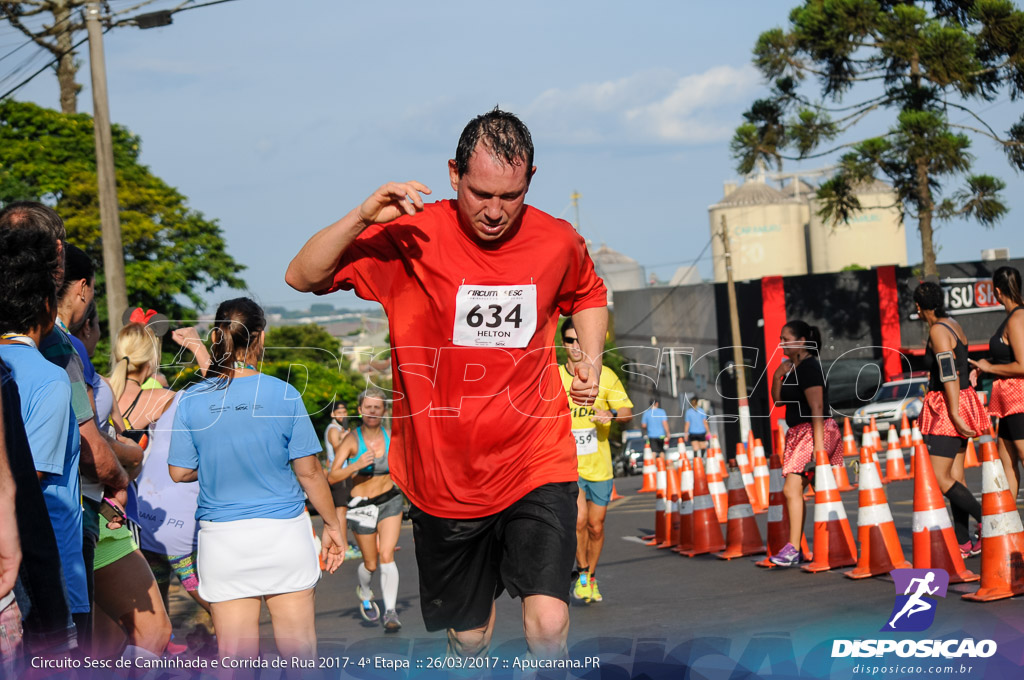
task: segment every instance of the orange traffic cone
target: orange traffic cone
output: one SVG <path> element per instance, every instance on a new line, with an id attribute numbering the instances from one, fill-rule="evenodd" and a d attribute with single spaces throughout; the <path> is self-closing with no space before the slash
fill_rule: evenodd
<path id="1" fill-rule="evenodd" d="M 914 488 L 913 539 L 913 562 L 916 569 L 945 569 L 950 575 L 950 583 L 977 581 L 981 577 L 966 569 L 935 474 L 929 462 L 927 449 L 923 443 L 918 443 L 915 453 L 917 473 Z"/>
<path id="2" fill-rule="evenodd" d="M 849 418 L 848 417 L 844 419 L 843 440 L 843 445 L 844 457 L 855 457 L 857 454 L 857 448 Z"/>
<path id="3" fill-rule="evenodd" d="M 874 438 L 872 434 L 869 429 L 865 428 L 862 432 L 861 443 L 861 448 L 867 448 L 873 452 L 876 452 Z"/>
<path id="4" fill-rule="evenodd" d="M 818 450 L 815 454 L 815 474 L 816 492 L 814 510 L 814 561 L 801 567 L 805 571 L 813 573 L 856 564 L 857 559 L 857 551 L 844 507 L 835 483 L 828 454 L 823 450 Z"/>
<path id="5" fill-rule="evenodd" d="M 898 568 L 908 568 L 912 566 L 905 558 L 876 465 L 872 463 L 867 449 L 862 449 L 860 464 L 861 475 L 860 479 L 859 508 L 857 517 L 858 529 L 858 536 L 861 548 L 860 558 L 855 568 L 843 574 L 854 580 L 884 574 Z"/>
<path id="6" fill-rule="evenodd" d="M 762 513 L 766 511 L 769 503 L 770 487 L 770 472 L 762 443 L 760 439 L 755 439 L 754 458 L 754 487 L 756 496 L 755 513 Z"/>
<path id="7" fill-rule="evenodd" d="M 313 535 L 314 544 L 319 564 L 321 571 L 327 571 L 327 565 L 324 560 L 322 554 L 322 542 L 314 527 L 312 531 Z M 304 512 L 308 518 L 310 516 L 308 510 Z M 342 555 L 344 556 L 344 551 L 342 551 Z"/>
<path id="8" fill-rule="evenodd" d="M 874 448 L 876 452 L 883 449 L 880 434 L 877 428 L 875 416 L 871 416 L 869 424 L 869 428 L 872 434 Z"/>
<path id="9" fill-rule="evenodd" d="M 978 467 L 982 464 L 978 460 L 974 443 L 974 440 L 969 438 L 967 441 L 966 450 L 964 460 L 964 469 Z"/>
<path id="10" fill-rule="evenodd" d="M 748 501 L 752 507 L 757 506 L 759 510 L 761 509 L 757 500 L 757 495 L 754 485 L 753 466 L 742 444 L 737 444 L 736 457 L 736 465 L 740 471 L 743 484 L 748 497 Z M 732 503 L 730 500 L 729 504 L 731 507 Z"/>
<path id="11" fill-rule="evenodd" d="M 913 444 L 912 437 L 912 433 L 907 416 L 905 411 L 903 411 L 901 419 L 900 434 L 900 449 L 912 449 Z"/>
<path id="12" fill-rule="evenodd" d="M 916 453 L 918 443 L 922 443 L 923 439 L 919 429 L 916 422 L 912 426 L 912 434 L 911 438 L 912 442 L 912 446 L 910 460 L 910 466 L 908 476 L 912 479 L 915 477 Z"/>
<path id="13" fill-rule="evenodd" d="M 657 488 L 657 469 L 655 465 L 655 458 L 648 440 L 645 444 L 643 455 L 643 464 L 642 468 L 643 480 L 643 484 L 637 493 L 642 493 L 655 492 Z"/>
<path id="14" fill-rule="evenodd" d="M 855 487 L 852 483 L 851 485 L 844 458 L 844 463 L 842 464 L 833 466 L 833 471 L 837 485 L 837 489 L 841 492 L 852 491 Z"/>
<path id="15" fill-rule="evenodd" d="M 727 491 L 723 479 L 723 467 L 720 458 L 716 456 L 708 462 L 707 471 L 707 483 L 719 522 L 724 524 L 727 520 L 728 504 Z"/>
<path id="16" fill-rule="evenodd" d="M 727 560 L 747 555 L 761 554 L 765 552 L 765 545 L 761 538 L 747 492 L 744 486 L 742 474 L 737 466 L 730 469 L 728 480 L 728 496 L 729 502 L 727 532 L 727 546 L 725 551 L 715 554 L 718 558 Z"/>
<path id="17" fill-rule="evenodd" d="M 614 481 L 610 498 L 611 501 L 619 500 L 623 498 L 617 491 Z"/>
<path id="18" fill-rule="evenodd" d="M 767 519 L 767 558 L 755 563 L 758 567 L 773 568 L 777 566 L 770 562 L 770 557 L 780 551 L 789 540 L 789 531 L 788 512 L 783 491 L 783 484 L 781 456 L 773 451 L 769 464 L 770 471 L 769 484 L 769 503 Z"/>
<path id="19" fill-rule="evenodd" d="M 664 460 L 661 456 L 656 459 L 656 490 L 655 513 L 655 534 L 653 538 L 647 541 L 647 545 L 657 545 L 663 542 L 667 537 L 670 524 L 666 524 L 665 520 L 668 508 L 668 503 L 666 498 L 667 480 L 668 476 L 666 472 Z"/>
<path id="20" fill-rule="evenodd" d="M 902 450 L 894 427 L 889 427 L 888 436 L 886 460 L 886 476 L 889 481 L 900 481 L 910 479 L 906 472 Z"/>
<path id="21" fill-rule="evenodd" d="M 672 550 L 677 553 L 693 548 L 693 504 L 694 476 L 690 460 L 683 457 L 680 473 L 680 500 L 678 506 L 678 515 L 679 535 L 677 544 Z M 695 458 L 692 465 L 696 465 L 701 459 Z"/>
<path id="22" fill-rule="evenodd" d="M 994 439 L 987 439 L 982 443 L 983 505 L 981 568 L 980 589 L 974 593 L 964 594 L 963 599 L 975 601 L 991 601 L 1024 594 L 1024 565 L 1021 557 L 1024 553 L 1024 528 L 1013 497 L 1009 493 L 1006 476 L 1000 460 Z"/>
<path id="23" fill-rule="evenodd" d="M 710 495 L 703 464 L 699 459 L 695 459 L 693 468 L 694 482 L 694 494 L 692 518 L 692 547 L 685 550 L 680 550 L 680 554 L 689 557 L 725 549 L 725 543 L 712 499 Z"/>
<path id="24" fill-rule="evenodd" d="M 660 549 L 670 548 L 677 544 L 679 539 L 679 525 L 678 504 L 680 496 L 679 478 L 674 467 L 666 470 L 666 488 L 665 495 L 667 502 L 664 520 L 666 529 L 664 539 L 656 546 Z"/>

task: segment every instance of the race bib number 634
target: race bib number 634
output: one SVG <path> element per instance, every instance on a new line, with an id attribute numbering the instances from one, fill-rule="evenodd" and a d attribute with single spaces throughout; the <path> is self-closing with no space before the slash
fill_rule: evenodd
<path id="1" fill-rule="evenodd" d="M 456 310 L 453 333 L 453 343 L 459 346 L 525 348 L 535 333 L 537 320 L 537 293 L 535 284 L 491 286 L 462 284 L 457 291 Z"/>

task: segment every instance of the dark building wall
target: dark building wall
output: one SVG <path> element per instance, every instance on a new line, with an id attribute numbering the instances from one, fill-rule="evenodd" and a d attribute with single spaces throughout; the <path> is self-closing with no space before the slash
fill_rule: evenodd
<path id="1" fill-rule="evenodd" d="M 656 393 L 670 415 L 673 430 L 682 430 L 681 410 L 670 393 L 666 358 L 662 355 L 662 366 L 653 366 L 661 352 L 651 348 L 651 335 L 656 336 L 659 350 L 672 346 L 694 348 L 693 370 L 678 383 L 680 392 L 694 393 L 711 401 L 716 413 L 734 417 L 717 426 L 728 453 L 739 439 L 735 370 L 726 370 L 733 362 L 732 340 L 726 284 L 702 284 L 672 288 L 654 288 L 614 293 L 616 338 L 627 357 L 638 365 L 626 386 L 640 411 Z M 828 376 L 831 406 L 841 415 L 847 415 L 872 397 L 878 386 L 888 378 L 884 360 L 878 269 L 784 277 L 786 319 L 801 319 L 820 328 L 824 340 L 820 355 Z M 736 282 L 737 304 L 744 349 L 753 432 L 767 443 L 770 436 L 768 364 L 777 348 L 778 338 L 765 338 L 762 280 Z M 904 355 L 888 369 L 921 370 L 926 327 L 923 322 L 910 318 L 915 311 L 912 296 L 920 278 L 912 267 L 895 268 L 896 299 L 899 323 L 899 348 Z M 1000 309 L 953 315 L 964 328 L 973 347 L 972 356 L 984 356 L 988 340 L 1006 314 Z M 1008 264 L 1024 272 L 1024 259 L 1005 261 L 955 263 L 939 265 L 943 285 L 964 288 L 969 283 L 948 283 L 946 279 L 990 279 L 996 268 Z"/>

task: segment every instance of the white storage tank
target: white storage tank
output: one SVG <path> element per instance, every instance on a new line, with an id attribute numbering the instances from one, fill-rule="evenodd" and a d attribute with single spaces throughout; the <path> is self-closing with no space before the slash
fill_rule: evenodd
<path id="1" fill-rule="evenodd" d="M 836 272 L 854 266 L 867 268 L 884 265 L 907 265 L 907 250 L 905 229 L 896 203 L 897 197 L 891 186 L 877 179 L 857 188 L 855 193 L 861 204 L 862 210 L 854 214 L 848 223 L 825 224 L 817 214 L 821 204 L 812 194 L 809 233 L 812 273 Z"/>

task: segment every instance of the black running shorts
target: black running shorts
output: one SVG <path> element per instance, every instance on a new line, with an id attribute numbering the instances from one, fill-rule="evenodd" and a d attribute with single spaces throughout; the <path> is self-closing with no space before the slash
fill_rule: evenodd
<path id="1" fill-rule="evenodd" d="M 947 458 L 954 458 L 966 444 L 966 439 L 958 437 L 939 435 L 922 435 L 922 439 L 928 449 L 929 455 Z"/>
<path id="2" fill-rule="evenodd" d="M 494 601 L 506 588 L 512 597 L 547 595 L 568 602 L 568 590 L 576 549 L 576 522 L 578 487 L 576 482 L 548 483 L 532 491 L 499 513 L 478 519 L 450 519 L 431 516 L 413 505 L 408 513 L 413 525 L 423 619 L 428 632 L 451 629 L 458 632 L 479 628 L 487 623 Z"/>
<path id="3" fill-rule="evenodd" d="M 1024 439 L 1024 413 L 1016 413 L 1010 415 L 1004 416 L 999 420 L 998 433 L 999 437 L 1008 440 L 1020 440 Z"/>

